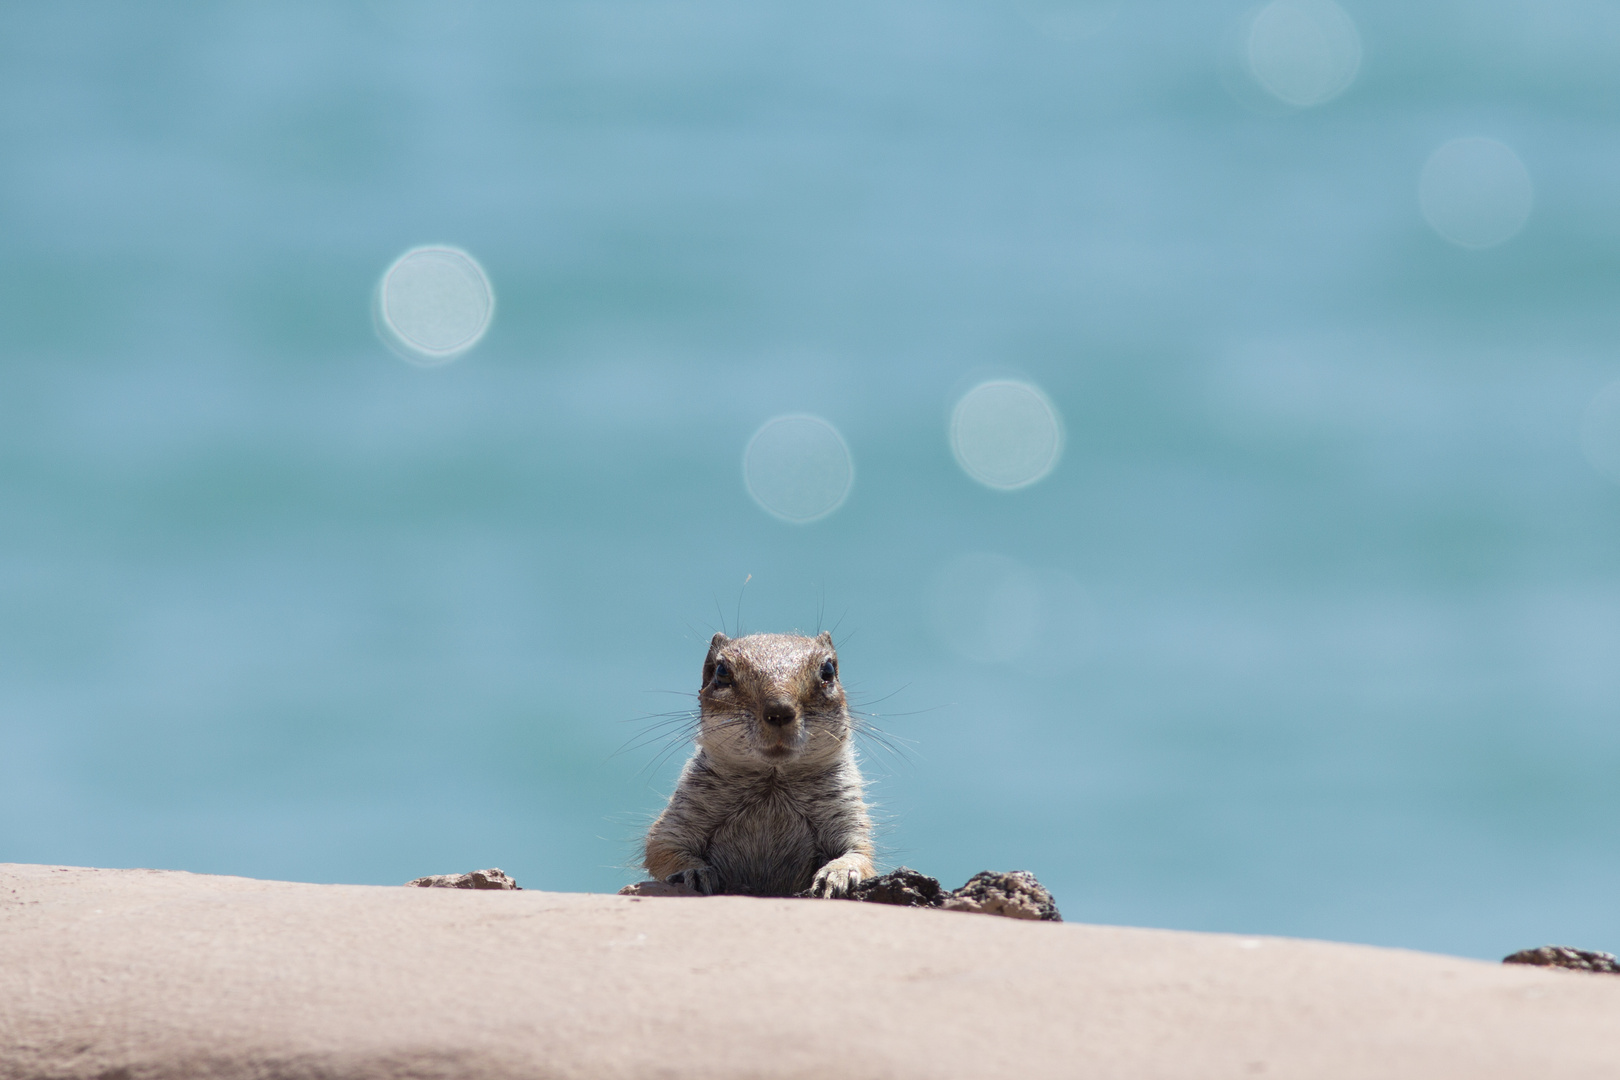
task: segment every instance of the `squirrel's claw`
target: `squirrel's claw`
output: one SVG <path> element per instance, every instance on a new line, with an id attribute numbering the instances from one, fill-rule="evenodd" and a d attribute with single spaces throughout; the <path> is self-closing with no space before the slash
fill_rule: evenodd
<path id="1" fill-rule="evenodd" d="M 818 870 L 808 891 L 809 896 L 823 898 L 848 898 L 864 876 L 862 866 L 855 860 L 846 857 L 833 860 Z"/>

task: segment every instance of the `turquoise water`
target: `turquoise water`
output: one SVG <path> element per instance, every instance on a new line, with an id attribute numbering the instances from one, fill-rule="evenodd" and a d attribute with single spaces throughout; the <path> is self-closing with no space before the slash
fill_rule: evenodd
<path id="1" fill-rule="evenodd" d="M 1620 14 L 1597 1 L 1349 3 L 1360 59 L 1339 97 L 1290 109 L 1257 76 L 1251 7 L 1225 3 L 503 3 L 379 3 L 36 5 L 9 12 L 0 95 L 0 859 L 374 883 L 499 864 L 529 888 L 606 891 L 632 879 L 635 843 L 682 757 L 626 746 L 692 690 L 712 630 L 837 627 L 845 678 L 906 752 L 867 751 L 887 856 L 957 884 L 981 868 L 1027 868 L 1053 888 L 1068 919 L 1344 939 L 1493 957 L 1541 943 L 1620 947 L 1620 486 L 1603 471 L 1607 414 L 1588 405 L 1620 375 Z M 499 299 L 485 339 L 434 369 L 404 363 L 373 331 L 372 290 L 395 257 L 435 242 L 475 255 Z M 998 376 L 1039 385 L 1062 416 L 1067 442 L 1050 476 L 1016 492 L 976 484 L 953 458 L 946 426 L 963 392 Z M 855 475 L 842 506 L 807 525 L 772 518 L 744 489 L 743 450 L 762 423 L 788 413 L 823 417 L 846 442 Z M 1523 227 L 1492 247 L 1459 247 L 1419 186 L 1436 148 L 1472 136 L 1509 147 L 1534 189 Z"/>

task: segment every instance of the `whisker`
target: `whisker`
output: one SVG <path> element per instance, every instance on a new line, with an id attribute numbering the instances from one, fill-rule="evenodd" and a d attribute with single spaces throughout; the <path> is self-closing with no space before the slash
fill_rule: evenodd
<path id="1" fill-rule="evenodd" d="M 701 715 L 698 710 L 678 710 L 665 713 L 649 714 L 637 717 L 622 719 L 620 723 L 641 724 L 653 727 L 658 727 L 695 718 Z"/>
<path id="2" fill-rule="evenodd" d="M 903 761 L 909 761 L 909 752 L 915 748 L 915 744 L 908 745 L 896 742 L 893 738 L 885 733 L 867 732 L 857 733 L 862 736 L 870 743 L 878 747 L 890 756 Z"/>
<path id="3" fill-rule="evenodd" d="M 852 729 L 859 735 L 886 746 L 893 748 L 898 752 L 900 747 L 916 747 L 915 741 L 898 736 L 872 725 L 863 723 L 852 725 Z"/>
<path id="4" fill-rule="evenodd" d="M 659 732 L 650 732 L 643 736 L 636 737 L 614 752 L 613 757 L 651 746 L 663 744 L 677 748 L 689 742 L 696 733 L 696 727 L 689 728 L 680 728 Z"/>
<path id="5" fill-rule="evenodd" d="M 660 770 L 669 759 L 679 750 L 683 743 L 674 743 L 659 754 L 641 770 L 641 776 L 649 779 Z"/>
<path id="6" fill-rule="evenodd" d="M 697 707 L 663 711 L 625 719 L 620 722 L 640 725 L 640 729 L 611 754 L 610 758 L 651 747 L 659 747 L 658 751 L 641 773 L 648 774 L 657 770 L 668 757 L 690 741 L 695 735 L 701 722 L 701 712 Z"/>
<path id="7" fill-rule="evenodd" d="M 627 744 L 614 752 L 613 757 L 654 746 L 661 746 L 666 744 L 682 745 L 689 741 L 693 733 L 683 730 L 678 730 L 653 734 Z"/>
<path id="8" fill-rule="evenodd" d="M 895 690 L 878 698 L 863 700 L 857 703 L 861 708 L 887 700 L 903 692 L 912 685 L 908 683 L 901 686 Z"/>
<path id="9" fill-rule="evenodd" d="M 904 717 L 921 715 L 941 711 L 952 706 L 948 704 L 928 707 L 921 709 L 898 712 L 890 712 L 881 714 L 885 717 Z M 880 714 L 860 712 L 861 717 L 877 716 Z M 850 715 L 857 715 L 853 709 Z"/>
<path id="10" fill-rule="evenodd" d="M 701 715 L 698 710 L 677 710 L 666 713 L 649 714 L 639 717 L 625 719 L 620 723 L 648 723 L 660 725 L 675 721 L 693 718 Z"/>
<path id="11" fill-rule="evenodd" d="M 624 720 L 620 723 L 644 724 L 650 728 L 660 728 L 691 719 L 698 715 L 695 711 L 679 714 L 660 714 Z"/>

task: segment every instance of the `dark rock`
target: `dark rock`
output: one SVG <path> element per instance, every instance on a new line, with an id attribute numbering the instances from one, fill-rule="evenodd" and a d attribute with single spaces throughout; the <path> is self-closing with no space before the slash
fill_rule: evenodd
<path id="1" fill-rule="evenodd" d="M 1063 921 L 1051 895 L 1028 871 L 980 872 L 958 890 L 943 891 L 938 880 L 906 867 L 901 867 L 890 873 L 867 879 L 856 886 L 851 898 L 858 901 L 984 913 L 1031 920 Z"/>
<path id="2" fill-rule="evenodd" d="M 944 903 L 946 896 L 938 880 L 903 866 L 889 873 L 863 880 L 854 888 L 851 899 L 860 901 L 903 906 L 938 907 Z"/>
<path id="3" fill-rule="evenodd" d="M 1561 946 L 1545 946 L 1514 953 L 1504 959 L 1503 963 L 1555 967 L 1592 972 L 1620 974 L 1620 961 L 1611 953 L 1590 951 Z"/>
<path id="4" fill-rule="evenodd" d="M 418 878 L 406 883 L 406 887 L 512 890 L 520 890 L 520 886 L 498 867 L 461 874 L 436 875 Z"/>
<path id="5" fill-rule="evenodd" d="M 994 872 L 985 871 L 975 875 L 962 887 L 947 894 L 941 906 L 947 910 L 969 911 L 1031 920 L 1063 921 L 1050 893 L 1028 871 Z"/>

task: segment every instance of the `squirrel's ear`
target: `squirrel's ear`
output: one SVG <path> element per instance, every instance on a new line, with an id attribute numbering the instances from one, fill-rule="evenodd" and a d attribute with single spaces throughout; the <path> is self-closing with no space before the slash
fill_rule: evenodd
<path id="1" fill-rule="evenodd" d="M 830 631 L 824 631 L 814 640 L 830 648 L 833 648 L 833 640 Z"/>
<path id="2" fill-rule="evenodd" d="M 730 639 L 723 633 L 714 633 L 702 669 L 702 680 L 700 687 L 707 686 L 713 676 L 715 668 L 716 655 L 722 646 L 728 643 Z"/>

